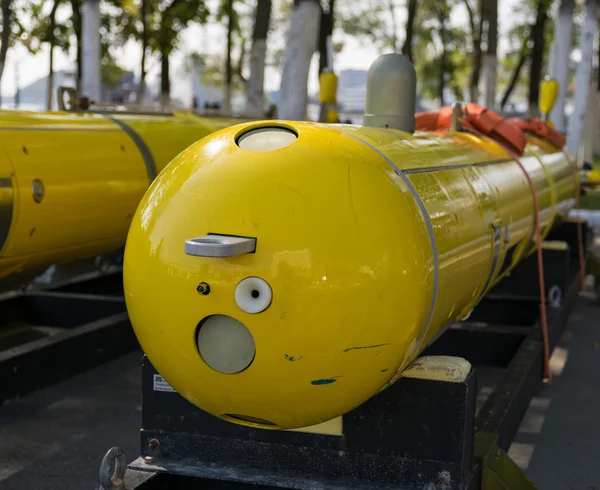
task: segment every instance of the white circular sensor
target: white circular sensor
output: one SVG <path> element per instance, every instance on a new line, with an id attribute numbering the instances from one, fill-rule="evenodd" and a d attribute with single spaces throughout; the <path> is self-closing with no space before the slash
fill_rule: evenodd
<path id="1" fill-rule="evenodd" d="M 256 352 L 254 339 L 247 327 L 231 316 L 216 314 L 208 317 L 202 322 L 197 335 L 197 344 L 200 355 L 206 364 L 216 371 L 225 374 L 233 374 L 243 371 L 252 363 Z"/>
<path id="2" fill-rule="evenodd" d="M 277 150 L 285 147 L 293 143 L 297 138 L 297 134 L 287 128 L 279 127 L 267 127 L 265 128 L 259 128 L 251 130 L 245 133 L 239 138 L 237 143 L 240 148 L 259 152 Z"/>
<path id="3" fill-rule="evenodd" d="M 235 300 L 238 306 L 245 312 L 254 314 L 259 313 L 267 309 L 271 303 L 272 299 L 272 290 L 268 283 L 263 279 L 256 277 L 248 277 L 239 283 L 235 290 Z"/>

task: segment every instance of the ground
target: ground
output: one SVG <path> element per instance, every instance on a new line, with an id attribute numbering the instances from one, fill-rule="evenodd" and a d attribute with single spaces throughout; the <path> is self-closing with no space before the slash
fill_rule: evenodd
<path id="1" fill-rule="evenodd" d="M 18 400 L 6 403 L 0 409 L 0 490 L 92 490 L 98 487 L 98 476 L 101 459 L 109 448 L 116 445 L 121 447 L 131 460 L 139 454 L 139 429 L 141 425 L 141 352 L 135 352 L 126 356 L 52 387 L 37 392 Z"/>
<path id="2" fill-rule="evenodd" d="M 52 387 L 37 392 L 6 404 L 0 408 L 0 490 L 91 490 L 97 488 L 100 461 L 107 448 L 117 445 L 123 449 L 130 461 L 138 455 L 139 429 L 141 425 L 141 352 L 135 352 L 117 360 Z M 600 412 L 600 306 L 582 298 L 552 358 L 554 377 L 552 384 L 543 388 L 538 397 L 533 400 L 509 454 L 521 465 L 540 490 L 600 490 L 600 424 L 598 420 Z"/>
<path id="3" fill-rule="evenodd" d="M 509 453 L 526 472 L 540 490 L 600 490 L 600 336 L 600 306 L 582 303 L 571 316 L 569 325 L 553 354 L 551 361 L 554 378 L 551 385 L 543 388 L 539 396 L 533 399 Z"/>

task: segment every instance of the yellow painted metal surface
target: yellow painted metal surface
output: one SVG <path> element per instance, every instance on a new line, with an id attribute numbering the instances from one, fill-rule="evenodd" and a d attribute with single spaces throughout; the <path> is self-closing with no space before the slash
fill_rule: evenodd
<path id="1" fill-rule="evenodd" d="M 0 232 L 5 224 L 9 229 L 8 235 L 0 241 L 0 277 L 16 272 L 111 251 L 123 246 L 132 217 L 150 181 L 149 165 L 157 172 L 186 147 L 216 129 L 211 122 L 191 115 L 159 116 L 106 116 L 94 114 L 18 112 L 6 110 L 0 116 L 0 177 L 8 180 L 12 194 L 10 219 L 0 217 Z M 32 186 L 42 190 L 39 202 L 34 199 Z M 132 138 L 131 129 L 135 132 L 141 143 Z M 127 131 L 114 120 L 127 124 Z M 146 147 L 146 155 L 141 150 L 141 145 Z"/>
<path id="2" fill-rule="evenodd" d="M 547 79 L 542 82 L 540 86 L 539 105 L 540 112 L 543 114 L 549 114 L 554 106 L 556 99 L 558 95 L 559 88 L 559 84 L 557 80 L 553 79 Z"/>
<path id="3" fill-rule="evenodd" d="M 330 72 L 320 73 L 319 79 L 320 83 L 319 100 L 321 104 L 336 104 L 336 97 L 338 81 L 338 76 Z"/>
<path id="4" fill-rule="evenodd" d="M 146 194 L 134 218 L 126 244 L 124 276 L 127 307 L 138 339 L 155 367 L 179 393 L 204 410 L 234 422 L 266 428 L 297 428 L 325 422 L 353 409 L 401 376 L 410 363 L 452 322 L 466 316 L 484 294 L 532 248 L 534 204 L 522 169 L 496 144 L 462 133 L 409 135 L 395 130 L 308 123 L 260 122 L 225 129 L 187 149 L 166 168 Z M 211 368 L 199 354 L 195 336 L 204 318 L 217 314 L 230 316 L 243 323 L 253 336 L 256 348 L 253 362 L 238 374 L 223 374 Z M 564 176 L 565 155 L 532 143 L 523 161 L 538 190 L 544 230 L 565 215 L 575 194 L 575 179 Z M 186 255 L 184 241 L 211 233 L 257 238 L 256 252 L 225 258 Z M 250 151 L 236 146 L 237 138 L 253 128 L 289 127 L 299 135 L 294 142 L 274 151 Z M 236 304 L 235 287 L 246 277 L 261 277 L 272 287 L 271 306 L 259 314 L 246 313 Z M 200 281 L 210 284 L 210 295 L 200 295 L 195 289 Z"/>

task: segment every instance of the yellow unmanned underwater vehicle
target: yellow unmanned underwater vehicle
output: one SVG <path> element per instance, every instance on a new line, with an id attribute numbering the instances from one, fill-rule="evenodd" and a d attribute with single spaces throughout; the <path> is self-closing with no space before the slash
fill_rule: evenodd
<path id="1" fill-rule="evenodd" d="M 138 339 L 155 368 L 186 399 L 211 414 L 242 425 L 271 429 L 299 428 L 330 420 L 357 407 L 399 378 L 410 363 L 453 322 L 468 316 L 484 294 L 536 248 L 536 209 L 528 178 L 534 185 L 542 237 L 574 207 L 579 181 L 566 153 L 541 138 L 519 132 L 524 141 L 519 156 L 501 140 L 458 130 L 414 132 L 415 75 L 413 67 L 396 54 L 381 57 L 370 70 L 365 127 L 286 121 L 251 122 L 224 129 L 196 143 L 178 156 L 153 183 L 133 218 L 125 250 L 124 281 L 128 311 Z M 473 117 L 473 125 L 484 122 L 482 113 Z"/>

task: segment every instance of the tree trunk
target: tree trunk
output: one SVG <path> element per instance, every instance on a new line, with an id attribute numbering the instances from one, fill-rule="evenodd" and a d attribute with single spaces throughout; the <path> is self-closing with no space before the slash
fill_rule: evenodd
<path id="1" fill-rule="evenodd" d="M 596 88 L 597 91 L 600 92 L 600 31 L 599 29 L 597 39 L 598 45 L 598 49 L 596 53 L 597 59 Z"/>
<path id="2" fill-rule="evenodd" d="M 486 53 L 483 60 L 483 68 L 485 88 L 485 106 L 491 110 L 495 107 L 497 72 L 497 56 L 498 34 L 498 21 L 497 17 L 498 9 L 498 0 L 484 0 L 483 19 L 484 17 L 487 27 L 487 46 Z"/>
<path id="3" fill-rule="evenodd" d="M 227 30 L 227 46 L 225 74 L 224 95 L 224 111 L 230 113 L 232 110 L 232 86 L 233 78 L 232 55 L 232 45 L 234 13 L 233 10 L 233 0 L 228 0 L 227 5 L 227 15 L 228 19 Z"/>
<path id="4" fill-rule="evenodd" d="M 81 0 L 71 0 L 73 28 L 75 36 L 76 50 L 76 88 L 77 94 L 81 94 L 82 61 L 82 28 L 81 5 Z"/>
<path id="5" fill-rule="evenodd" d="M 161 53 L 161 80 L 160 103 L 161 107 L 168 107 L 171 105 L 170 94 L 170 87 L 169 64 L 169 55 L 164 49 Z"/>
<path id="6" fill-rule="evenodd" d="M 548 19 L 549 0 L 537 0 L 537 9 L 536 20 L 531 32 L 531 36 L 533 41 L 531 56 L 529 88 L 529 115 L 535 115 L 538 111 L 538 104 L 540 85 L 542 77 L 542 73 L 545 38 L 545 26 Z"/>
<path id="7" fill-rule="evenodd" d="M 142 34 L 141 38 L 142 44 L 142 52 L 140 68 L 140 80 L 137 88 L 136 97 L 136 104 L 142 104 L 144 99 L 145 90 L 146 68 L 146 58 L 148 46 L 147 16 L 147 4 L 148 0 L 141 0 L 141 10 L 140 14 L 142 23 Z"/>
<path id="8" fill-rule="evenodd" d="M 390 15 L 392 26 L 392 36 L 391 41 L 393 52 L 397 52 L 397 29 L 395 11 L 393 0 L 388 0 L 388 7 L 390 11 Z"/>
<path id="9" fill-rule="evenodd" d="M 54 84 L 53 58 L 54 48 L 54 43 L 50 41 L 49 62 L 49 69 L 47 81 L 47 111 L 51 111 L 53 106 Z"/>
<path id="10" fill-rule="evenodd" d="M 323 7 L 320 25 L 319 38 L 319 75 L 325 72 L 333 73 L 333 43 L 332 39 L 334 22 L 334 14 L 335 0 L 330 0 Z M 320 104 L 319 122 L 327 122 L 327 114 L 330 108 L 329 104 Z"/>
<path id="11" fill-rule="evenodd" d="M 241 36 L 240 43 L 240 55 L 234 72 L 242 83 L 247 84 L 247 80 L 243 74 L 243 69 L 246 57 L 247 51 L 247 42 L 245 38 Z"/>
<path id="12" fill-rule="evenodd" d="M 320 25 L 319 38 L 319 74 L 328 69 L 332 71 L 334 67 L 329 66 L 328 57 L 328 47 L 332 37 L 334 21 L 334 8 L 335 0 L 329 0 L 328 8 L 324 8 L 322 13 Z"/>
<path id="13" fill-rule="evenodd" d="M 9 46 L 10 36 L 11 32 L 10 28 L 12 24 L 11 13 L 11 0 L 1 0 L 2 20 L 2 32 L 0 40 L 0 88 L 1 86 L 1 82 L 5 66 L 7 54 Z M 0 91 L 0 104 L 2 99 Z"/>
<path id="14" fill-rule="evenodd" d="M 477 103 L 479 99 L 479 85 L 482 60 L 482 51 L 481 44 L 483 32 L 483 0 L 477 0 L 477 20 L 470 7 L 469 10 L 470 21 L 472 32 L 472 69 L 469 84 L 469 93 L 471 101 Z M 469 5 L 468 0 L 465 0 L 465 4 Z"/>
<path id="15" fill-rule="evenodd" d="M 53 106 L 54 86 L 54 79 L 53 60 L 55 39 L 54 32 L 56 28 L 56 13 L 60 0 L 55 0 L 49 16 L 49 48 L 50 46 L 49 55 L 49 71 L 47 83 L 47 110 L 51 111 Z"/>
<path id="16" fill-rule="evenodd" d="M 408 11 L 408 16 L 406 26 L 406 37 L 402 49 L 402 54 L 408 58 L 412 63 L 413 59 L 412 48 L 413 41 L 414 25 L 416 16 L 417 4 L 417 0 L 410 0 L 407 7 Z"/>
<path id="17" fill-rule="evenodd" d="M 99 102 L 102 98 L 101 41 L 99 32 L 102 24 L 102 17 L 100 9 L 100 0 L 82 0 L 82 7 L 82 93 L 93 101 Z"/>
<path id="18" fill-rule="evenodd" d="M 440 24 L 440 33 L 439 31 L 442 52 L 441 53 L 439 63 L 440 63 L 439 70 L 440 68 L 439 79 L 439 91 L 440 107 L 444 106 L 445 79 L 446 71 L 446 60 L 447 56 L 446 47 L 447 42 L 446 37 L 446 19 L 443 11 L 440 7 L 438 20 Z"/>
<path id="19" fill-rule="evenodd" d="M 500 107 L 503 111 L 513 91 L 516 86 L 520 76 L 521 71 L 526 62 L 529 55 L 529 48 L 527 47 L 528 39 L 526 39 L 524 44 L 522 47 L 519 55 L 519 59 L 515 68 L 513 74 L 502 98 Z"/>
<path id="20" fill-rule="evenodd" d="M 20 105 L 20 66 L 18 62 L 17 62 L 14 69 L 15 71 L 15 89 L 16 87 L 14 98 L 14 104 L 16 110 Z"/>
<path id="21" fill-rule="evenodd" d="M 318 36 L 320 24 L 321 7 L 318 0 L 295 0 L 292 13 L 283 66 L 283 70 L 278 105 L 278 114 L 281 119 L 302 120 L 306 119 L 306 113 L 308 100 L 307 85 L 311 59 L 317 47 Z"/>
<path id="22" fill-rule="evenodd" d="M 550 76 L 556 80 L 559 84 L 558 93 L 554 107 L 550 114 L 550 120 L 553 122 L 556 129 L 563 132 L 566 130 L 565 111 L 565 104 L 568 96 L 569 88 L 569 69 L 572 38 L 573 23 L 575 0 L 561 0 L 558 10 L 558 15 L 555 23 L 554 38 L 550 63 Z"/>
<path id="23" fill-rule="evenodd" d="M 269 29 L 272 1 L 271 0 L 258 0 L 256 10 L 250 61 L 250 74 L 247 87 L 247 96 L 248 110 L 250 114 L 262 114 L 264 107 L 264 78 L 268 30 Z"/>
<path id="24" fill-rule="evenodd" d="M 569 120 L 567 143 L 567 147 L 572 155 L 576 156 L 578 161 L 581 161 L 582 156 L 581 151 L 583 149 L 585 155 L 585 145 L 590 143 L 584 140 L 587 118 L 587 113 L 590 109 L 590 104 L 591 100 L 589 96 L 590 84 L 591 82 L 594 41 L 597 29 L 597 0 L 585 0 L 585 15 L 580 40 L 581 60 L 577 67 L 576 73 L 574 94 L 573 101 L 573 113 Z M 580 147 L 583 141 L 584 147 Z"/>

